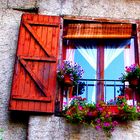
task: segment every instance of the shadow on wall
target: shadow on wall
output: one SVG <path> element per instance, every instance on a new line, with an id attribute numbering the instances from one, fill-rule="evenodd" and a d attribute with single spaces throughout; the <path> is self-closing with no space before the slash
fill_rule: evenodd
<path id="1" fill-rule="evenodd" d="M 19 124 L 23 123 L 21 124 L 27 124 L 26 127 L 28 125 L 29 115 L 28 113 L 22 112 L 17 111 L 19 112 L 15 111 L 12 111 L 14 112 L 10 112 L 9 115 L 9 122 L 12 123 L 21 123 Z"/>

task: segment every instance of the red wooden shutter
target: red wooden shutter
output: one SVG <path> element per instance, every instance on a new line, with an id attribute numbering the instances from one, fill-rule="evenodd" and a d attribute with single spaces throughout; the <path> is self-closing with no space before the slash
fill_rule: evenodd
<path id="1" fill-rule="evenodd" d="M 56 16 L 47 16 L 31 14 L 24 14 L 22 17 L 20 28 L 19 36 L 18 45 L 16 56 L 16 60 L 14 69 L 14 73 L 12 85 L 10 101 L 9 110 L 32 111 L 53 113 L 54 111 L 55 98 L 56 88 L 56 70 L 58 53 L 60 24 L 60 17 Z"/>

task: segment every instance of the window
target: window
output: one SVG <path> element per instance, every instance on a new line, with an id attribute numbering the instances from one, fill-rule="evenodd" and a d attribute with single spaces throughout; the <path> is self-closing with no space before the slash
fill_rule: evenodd
<path id="1" fill-rule="evenodd" d="M 64 44 L 63 42 L 64 51 L 63 51 L 66 55 L 63 56 L 63 59 L 65 59 L 79 63 L 84 68 L 85 72 L 83 79 L 87 79 L 84 81 L 89 84 L 88 89 L 85 85 L 85 92 L 81 96 L 86 97 L 88 101 L 92 101 L 97 102 L 101 100 L 108 101 L 114 98 L 120 94 L 118 91 L 125 85 L 119 81 L 119 78 L 124 71 L 125 66 L 130 65 L 134 63 L 138 63 L 138 54 L 137 50 L 138 50 L 136 42 L 136 36 L 134 35 L 136 24 L 120 23 L 101 23 L 85 21 L 84 22 L 80 21 L 75 21 L 65 20 L 64 23 Z"/>

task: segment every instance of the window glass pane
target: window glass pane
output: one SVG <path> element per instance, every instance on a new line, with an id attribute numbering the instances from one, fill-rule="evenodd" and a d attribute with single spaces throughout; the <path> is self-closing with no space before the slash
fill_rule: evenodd
<path id="1" fill-rule="evenodd" d="M 112 62 L 105 70 L 105 78 L 103 79 L 117 80 L 118 80 L 118 78 L 122 75 L 120 74 L 124 72 L 124 52 L 121 52 L 120 55 L 117 56 Z"/>
<path id="2" fill-rule="evenodd" d="M 133 39 L 131 39 L 130 44 L 125 44 L 127 45 L 123 44 L 122 47 L 123 47 L 121 52 L 119 49 L 118 51 L 120 51 L 119 55 L 117 55 L 116 54 L 118 53 L 116 52 L 113 53 L 113 50 L 112 53 L 114 56 L 116 55 L 116 56 L 110 64 L 105 68 L 104 79 L 115 80 L 119 80 L 119 77 L 121 77 L 121 74 L 124 73 L 125 66 L 127 66 L 133 64 L 135 62 L 134 55 L 134 44 Z M 116 91 L 120 91 L 121 86 L 118 85 L 122 85 L 123 87 L 123 83 L 119 82 L 114 83 L 112 80 L 112 83 L 107 82 L 107 84 L 114 85 L 114 84 L 117 86 L 113 87 L 115 86 L 109 86 L 109 87 L 107 86 L 104 93 L 105 93 L 106 101 L 109 101 L 111 99 L 115 99 L 113 98 L 117 96 L 122 92 L 118 92 Z M 110 49 L 111 48 L 106 48 L 110 53 L 111 53 Z M 107 59 L 104 60 L 107 61 Z M 120 47 L 121 49 L 121 46 Z"/>
<path id="3" fill-rule="evenodd" d="M 74 61 L 81 65 L 84 70 L 84 74 L 83 79 L 96 79 L 96 71 L 89 63 L 85 57 L 83 57 L 83 56 L 78 49 L 75 49 Z M 91 81 L 80 81 L 85 83 L 85 87 L 83 92 L 82 93 L 84 94 L 81 94 L 82 97 L 87 98 L 88 101 L 91 102 L 89 101 L 94 101 L 95 103 L 95 82 Z M 85 50 L 86 52 L 86 49 Z M 94 50 L 95 52 L 95 49 Z"/>

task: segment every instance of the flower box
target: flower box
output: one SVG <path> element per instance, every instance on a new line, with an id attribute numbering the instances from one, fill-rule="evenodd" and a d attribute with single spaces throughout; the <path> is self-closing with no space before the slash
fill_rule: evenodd
<path id="1" fill-rule="evenodd" d="M 107 105 L 105 102 L 101 101 L 100 102 L 96 104 L 92 103 L 87 103 L 85 98 L 79 97 L 74 97 L 71 101 L 69 105 L 65 108 L 64 112 L 64 116 L 68 122 L 79 125 L 80 124 L 84 124 L 93 126 L 95 129 L 100 130 L 100 129 L 104 130 L 107 135 L 107 136 L 111 136 L 111 133 L 118 124 L 119 123 L 137 120 L 140 116 L 140 106 L 135 107 L 131 106 L 128 105 L 125 96 L 119 96 L 115 99 L 116 105 Z"/>

